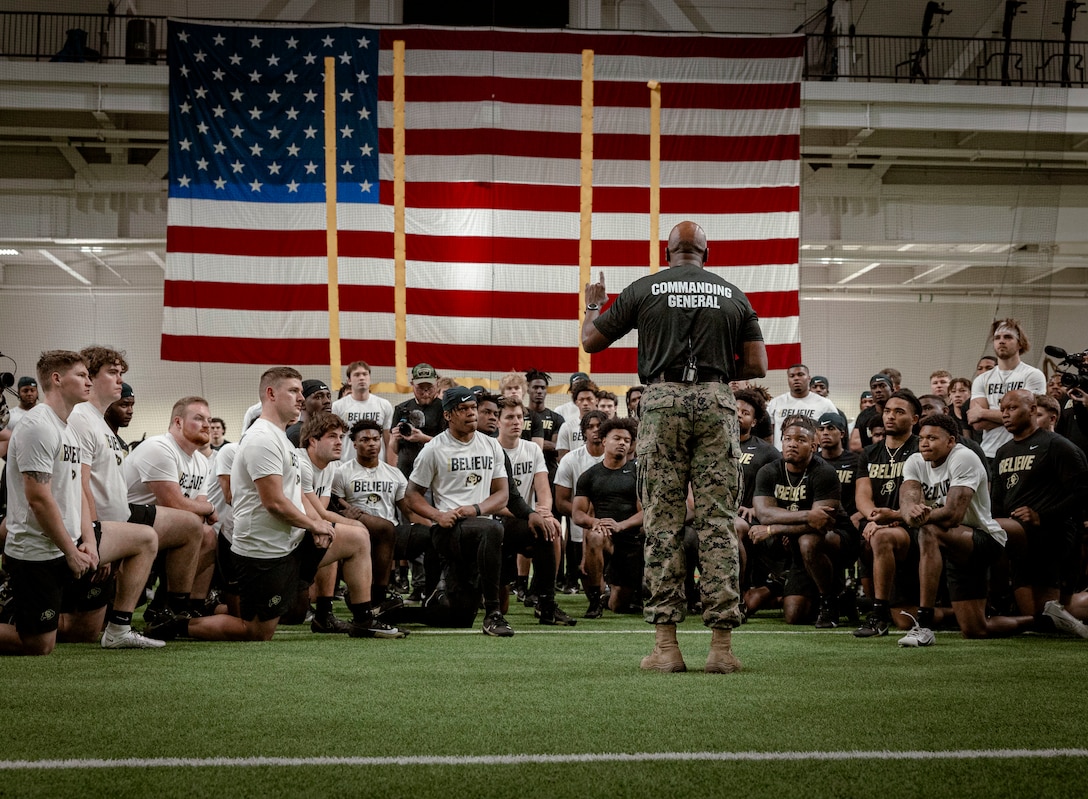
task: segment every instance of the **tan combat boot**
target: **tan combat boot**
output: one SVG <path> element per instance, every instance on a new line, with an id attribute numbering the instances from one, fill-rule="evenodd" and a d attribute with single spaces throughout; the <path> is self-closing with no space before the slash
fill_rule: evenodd
<path id="1" fill-rule="evenodd" d="M 726 674 L 741 671 L 741 664 L 731 650 L 731 629 L 713 628 L 710 649 L 704 673 L 715 673 Z"/>
<path id="2" fill-rule="evenodd" d="M 685 672 L 687 669 L 678 646 L 676 634 L 676 626 L 671 624 L 658 624 L 655 628 L 655 646 L 651 654 L 641 659 L 640 668 L 646 670 L 654 670 L 667 673 L 676 672 Z"/>

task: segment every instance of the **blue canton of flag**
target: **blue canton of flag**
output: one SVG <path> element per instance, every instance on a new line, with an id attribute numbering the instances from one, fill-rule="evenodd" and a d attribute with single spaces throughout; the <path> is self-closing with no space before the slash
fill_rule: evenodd
<path id="1" fill-rule="evenodd" d="M 379 42 L 377 30 L 347 27 L 235 27 L 169 22 L 168 59 L 170 78 L 170 132 L 169 197 L 256 202 L 325 202 L 324 95 L 324 57 L 335 57 L 337 198 L 339 202 L 379 203 L 377 91 Z"/>

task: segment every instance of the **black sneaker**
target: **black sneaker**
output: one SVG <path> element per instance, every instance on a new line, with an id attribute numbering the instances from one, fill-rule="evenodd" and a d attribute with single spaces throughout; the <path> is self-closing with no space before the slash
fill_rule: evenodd
<path id="1" fill-rule="evenodd" d="M 188 619 L 179 619 L 171 616 L 167 619 L 161 620 L 151 624 L 147 624 L 142 634 L 147 638 L 163 641 L 172 641 L 179 637 L 181 631 L 182 625 L 187 623 Z"/>
<path id="2" fill-rule="evenodd" d="M 852 632 L 854 636 L 860 638 L 865 638 L 885 636 L 888 634 L 890 623 L 886 620 L 879 619 L 873 614 L 869 614 L 864 623 Z"/>
<path id="3" fill-rule="evenodd" d="M 362 623 L 354 621 L 348 624 L 348 636 L 354 638 L 369 638 L 392 639 L 405 638 L 410 632 L 387 624 L 375 619 Z"/>
<path id="4" fill-rule="evenodd" d="M 835 609 L 833 603 L 827 602 L 821 603 L 818 616 L 815 623 L 815 628 L 820 629 L 832 629 L 838 627 L 838 614 Z"/>
<path id="5" fill-rule="evenodd" d="M 375 618 L 379 618 L 384 614 L 403 608 L 405 604 L 404 600 L 398 595 L 389 595 L 386 600 L 381 603 L 372 611 Z"/>
<path id="6" fill-rule="evenodd" d="M 553 603 L 550 608 L 543 608 L 539 606 L 535 609 L 534 614 L 539 620 L 540 625 L 563 626 L 574 626 L 578 622 Z"/>
<path id="7" fill-rule="evenodd" d="M 174 620 L 174 614 L 165 605 L 155 606 L 148 605 L 145 609 L 143 615 L 144 622 L 149 626 L 163 625 Z"/>
<path id="8" fill-rule="evenodd" d="M 526 607 L 536 607 L 539 602 L 539 596 L 534 594 L 530 594 L 526 593 L 522 598 L 523 605 Z"/>
<path id="9" fill-rule="evenodd" d="M 584 614 L 584 618 L 591 619 L 597 619 L 602 617 L 604 608 L 603 600 L 599 598 L 598 599 L 590 601 L 589 606 Z"/>
<path id="10" fill-rule="evenodd" d="M 496 637 L 510 637 L 514 635 L 514 631 L 499 611 L 494 611 L 485 617 L 482 627 L 483 634 Z"/>
<path id="11" fill-rule="evenodd" d="M 338 618 L 331 611 L 326 614 L 316 614 L 310 624 L 311 631 L 314 633 L 325 634 L 341 634 L 349 632 L 350 626 L 348 623 Z"/>

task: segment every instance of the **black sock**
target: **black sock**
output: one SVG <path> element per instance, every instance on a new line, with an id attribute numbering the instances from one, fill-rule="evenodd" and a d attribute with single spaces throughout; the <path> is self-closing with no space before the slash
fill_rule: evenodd
<path id="1" fill-rule="evenodd" d="M 177 614 L 186 610 L 189 608 L 189 592 L 167 592 L 166 597 L 166 605 L 173 613 Z"/>
<path id="2" fill-rule="evenodd" d="M 197 614 L 201 615 L 203 614 L 206 602 L 206 598 L 190 598 L 189 605 L 190 610 Z"/>
<path id="3" fill-rule="evenodd" d="M 497 601 L 484 601 L 484 608 L 485 616 L 490 615 L 493 613 L 499 612 L 500 607 L 500 603 Z"/>
<path id="4" fill-rule="evenodd" d="M 352 616 L 352 620 L 357 623 L 364 624 L 369 624 L 373 617 L 371 602 L 355 602 L 347 604 Z"/>
<path id="5" fill-rule="evenodd" d="M 107 622 L 121 626 L 130 626 L 133 613 L 120 611 L 115 609 L 111 609 L 107 617 Z"/>
<path id="6" fill-rule="evenodd" d="M 317 597 L 316 602 L 316 612 L 318 616 L 326 616 L 332 613 L 334 599 L 330 596 L 328 597 Z"/>
<path id="7" fill-rule="evenodd" d="M 387 599 L 388 593 L 388 585 L 380 585 L 374 584 L 371 589 L 372 597 L 372 603 L 375 605 L 379 605 Z"/>
<path id="8" fill-rule="evenodd" d="M 591 587 L 586 589 L 586 595 L 591 605 L 600 603 L 602 596 L 602 592 L 600 587 Z"/>
<path id="9" fill-rule="evenodd" d="M 872 609 L 873 615 L 875 619 L 886 622 L 890 622 L 890 608 L 888 600 L 884 600 L 874 599 Z"/>
<path id="10" fill-rule="evenodd" d="M 930 607 L 918 607 L 917 621 L 919 627 L 932 628 L 934 621 L 934 609 Z"/>

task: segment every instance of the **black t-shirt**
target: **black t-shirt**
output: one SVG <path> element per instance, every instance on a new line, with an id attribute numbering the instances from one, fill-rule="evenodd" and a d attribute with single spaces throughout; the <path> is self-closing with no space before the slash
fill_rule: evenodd
<path id="1" fill-rule="evenodd" d="M 560 428 L 565 421 L 564 417 L 551 409 L 546 408 L 542 411 L 528 410 L 529 418 L 531 422 L 531 437 L 538 437 L 555 444 Z M 553 485 L 558 463 L 558 455 L 555 449 L 550 450 L 544 449 L 545 463 L 548 469 L 549 482 Z"/>
<path id="2" fill-rule="evenodd" d="M 423 413 L 424 419 L 424 425 L 416 425 L 424 433 L 432 438 L 445 430 L 447 426 L 442 410 L 441 401 L 435 400 L 425 406 L 421 406 L 414 397 L 394 407 L 392 423 L 395 427 L 402 420 L 409 420 L 409 416 L 412 411 L 418 411 Z M 398 444 L 397 461 L 397 466 L 406 477 L 410 477 L 416 457 L 422 449 L 424 444 L 401 440 Z"/>
<path id="3" fill-rule="evenodd" d="M 646 382 L 666 370 L 683 369 L 689 362 L 689 342 L 700 370 L 721 372 L 728 379 L 736 375 L 735 361 L 742 355 L 744 342 L 764 340 L 757 316 L 743 292 L 711 271 L 695 265 L 680 265 L 643 277 L 623 290 L 609 309 L 594 322 L 599 332 L 610 341 L 615 341 L 633 329 L 638 329 L 638 369 L 641 381 Z"/>
<path id="4" fill-rule="evenodd" d="M 872 445 L 872 439 L 869 433 L 869 425 L 875 417 L 882 418 L 882 409 L 876 405 L 867 407 L 859 413 L 855 420 L 854 428 L 859 432 L 863 448 Z"/>
<path id="5" fill-rule="evenodd" d="M 835 470 L 841 485 L 841 499 L 842 507 L 847 516 L 852 516 L 857 510 L 855 498 L 856 480 L 859 474 L 860 459 L 858 453 L 846 449 L 835 459 L 826 458 L 822 459 Z"/>
<path id="6" fill-rule="evenodd" d="M 626 463 L 618 469 L 609 469 L 603 462 L 595 464 L 581 475 L 577 482 L 576 495 L 586 497 L 593 506 L 593 516 L 597 519 L 611 518 L 619 523 L 638 513 L 637 500 L 636 465 L 634 461 Z M 620 535 L 632 537 L 637 536 L 639 530 L 626 530 Z"/>
<path id="7" fill-rule="evenodd" d="M 791 511 L 806 511 L 812 509 L 814 502 L 824 500 L 841 500 L 841 486 L 835 470 L 818 456 L 814 456 L 803 475 L 787 474 L 785 461 L 781 459 L 763 466 L 756 476 L 755 497 L 766 496 L 775 499 L 777 506 Z"/>
<path id="8" fill-rule="evenodd" d="M 903 478 L 903 467 L 909 456 L 918 451 L 918 437 L 912 434 L 900 448 L 889 449 L 884 442 L 869 445 L 859 455 L 858 477 L 868 476 L 871 484 L 872 501 L 875 507 L 895 510 L 899 509 L 899 491 Z"/>
<path id="9" fill-rule="evenodd" d="M 743 491 L 740 503 L 742 507 L 751 508 L 755 489 L 756 475 L 763 466 L 780 458 L 781 454 L 774 446 L 759 438 L 753 433 L 747 440 L 739 443 L 741 452 L 739 460 L 742 472 L 743 482 Z"/>
<path id="10" fill-rule="evenodd" d="M 1045 430 L 1038 430 L 1022 441 L 1010 440 L 997 450 L 995 458 L 995 474 L 991 485 L 992 515 L 996 518 L 1008 517 L 1017 507 L 1028 506 L 1038 513 L 1043 526 L 1064 524 L 1071 518 L 1081 519 L 1088 497 L 1088 464 L 1083 453 L 1067 439 Z"/>
<path id="11" fill-rule="evenodd" d="M 1056 432 L 1068 439 L 1081 450 L 1084 454 L 1088 455 L 1088 407 L 1074 401 L 1071 407 L 1065 409 L 1062 413 L 1056 426 Z"/>

